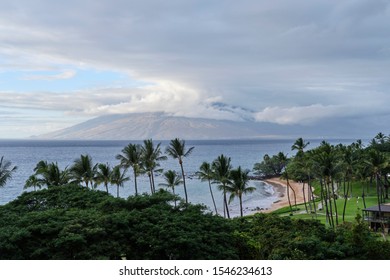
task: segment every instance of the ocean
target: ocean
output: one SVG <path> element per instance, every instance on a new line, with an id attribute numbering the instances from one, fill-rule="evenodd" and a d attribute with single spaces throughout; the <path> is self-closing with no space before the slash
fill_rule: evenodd
<path id="1" fill-rule="evenodd" d="M 142 144 L 142 141 L 64 141 L 18 140 L 0 140 L 0 157 L 3 156 L 18 168 L 12 180 L 8 182 L 6 186 L 0 189 L 0 206 L 16 198 L 25 191 L 23 188 L 28 177 L 34 173 L 33 169 L 40 160 L 57 163 L 62 168 L 71 166 L 74 160 L 85 154 L 91 155 L 94 163 L 109 163 L 112 167 L 120 162 L 115 158 L 128 143 Z M 264 154 L 274 155 L 281 151 L 291 156 L 295 153 L 290 149 L 295 140 L 186 140 L 187 148 L 194 147 L 193 151 L 190 156 L 184 159 L 183 163 L 186 174 L 186 181 L 189 202 L 204 204 L 212 211 L 213 207 L 207 182 L 202 182 L 196 178 L 195 173 L 204 161 L 211 162 L 222 154 L 231 158 L 233 168 L 240 166 L 244 169 L 252 170 L 255 163 L 262 161 Z M 260 208 L 269 208 L 272 203 L 278 199 L 278 194 L 274 190 L 272 186 L 262 181 L 250 181 L 250 186 L 256 187 L 256 191 L 242 198 L 246 214 L 253 212 Z M 127 175 L 131 178 L 120 191 L 120 196 L 125 198 L 134 194 L 134 186 L 133 175 L 131 171 Z M 177 160 L 169 158 L 160 165 L 165 171 L 170 169 L 180 172 L 180 168 Z M 137 178 L 139 192 L 150 192 L 148 176 L 144 175 Z M 213 189 L 218 209 L 222 214 L 223 196 L 214 184 Z M 230 204 L 230 210 L 233 217 L 239 215 L 238 199 Z M 328 140 L 333 144 L 350 144 L 354 140 Z M 319 145 L 322 140 L 307 140 L 311 143 L 307 148 L 313 148 Z M 170 141 L 160 141 L 154 140 L 155 144 L 160 143 L 163 152 Z M 184 198 L 183 187 L 178 186 L 175 191 Z M 116 186 L 112 186 L 109 191 L 112 195 L 116 196 Z M 156 186 L 163 181 L 160 174 L 156 179 Z M 103 185 L 97 189 L 104 190 Z"/>

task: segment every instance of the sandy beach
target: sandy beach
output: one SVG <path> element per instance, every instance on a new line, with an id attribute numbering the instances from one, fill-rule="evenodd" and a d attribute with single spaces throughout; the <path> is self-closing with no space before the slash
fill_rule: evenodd
<path id="1" fill-rule="evenodd" d="M 275 201 L 269 209 L 258 211 L 264 213 L 269 213 L 276 210 L 284 207 L 289 205 L 287 194 L 287 181 L 279 178 L 270 178 L 272 179 L 263 180 L 274 187 L 275 191 L 275 192 L 279 193 L 279 200 Z M 294 190 L 296 194 L 296 200 L 297 204 L 303 203 L 304 201 L 302 190 L 302 188 L 303 184 L 290 180 L 289 181 L 290 185 Z M 294 205 L 294 195 L 292 191 L 290 190 L 289 192 L 291 204 Z M 307 193 L 307 187 L 306 185 L 305 190 Z"/>

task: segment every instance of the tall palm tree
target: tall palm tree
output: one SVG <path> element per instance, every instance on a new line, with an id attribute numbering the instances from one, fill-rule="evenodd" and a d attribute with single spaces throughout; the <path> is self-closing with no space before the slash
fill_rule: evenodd
<path id="1" fill-rule="evenodd" d="M 43 180 L 39 178 L 36 174 L 32 174 L 34 175 L 28 176 L 30 177 L 26 180 L 24 188 L 25 189 L 32 187 L 34 188 L 34 191 L 36 191 L 36 187 L 41 188 L 43 184 Z"/>
<path id="2" fill-rule="evenodd" d="M 341 158 L 340 165 L 341 175 L 343 178 L 343 187 L 344 203 L 342 217 L 343 223 L 345 220 L 345 216 L 346 208 L 349 196 L 352 195 L 352 181 L 356 172 L 358 162 L 361 160 L 358 156 L 358 153 L 354 145 L 344 146 L 339 146 L 340 160 Z M 363 192 L 363 201 L 365 200 Z M 351 195 L 350 193 L 351 190 Z"/>
<path id="3" fill-rule="evenodd" d="M 235 169 L 231 170 L 230 175 L 231 180 L 227 187 L 227 191 L 231 194 L 229 200 L 229 204 L 235 197 L 239 197 L 240 213 L 241 217 L 243 217 L 243 210 L 242 197 L 244 194 L 251 193 L 257 189 L 254 187 L 248 187 L 249 180 L 248 173 L 249 175 L 249 170 L 242 170 L 240 165 L 237 169 Z"/>
<path id="4" fill-rule="evenodd" d="M 61 170 L 57 162 L 48 163 L 47 161 L 39 161 L 34 169 L 35 173 L 35 174 L 39 179 L 40 180 L 42 185 L 46 185 L 47 187 L 56 186 L 60 186 L 69 183 L 70 177 L 70 173 L 68 169 Z"/>
<path id="5" fill-rule="evenodd" d="M 185 176 L 183 165 L 183 158 L 184 158 L 190 155 L 194 148 L 195 147 L 190 147 L 187 151 L 185 145 L 185 141 L 177 138 L 176 138 L 172 140 L 171 140 L 169 145 L 166 149 L 166 153 L 170 156 L 175 159 L 178 159 L 180 167 L 181 167 L 182 177 L 185 195 L 186 204 L 187 202 L 188 204 L 188 197 L 186 185 Z"/>
<path id="6" fill-rule="evenodd" d="M 215 211 L 215 212 L 218 216 L 218 213 L 214 197 L 213 192 L 211 186 L 211 182 L 215 177 L 215 175 L 209 162 L 203 162 L 200 167 L 196 174 L 201 181 L 208 181 L 209 187 L 209 189 L 213 203 Z"/>
<path id="7" fill-rule="evenodd" d="M 85 183 L 86 187 L 88 188 L 90 183 L 92 187 L 92 185 L 96 170 L 98 164 L 94 165 L 93 164 L 92 158 L 88 155 L 81 155 L 80 158 L 76 159 L 70 169 L 72 175 L 75 180 L 80 183 L 81 182 Z"/>
<path id="8" fill-rule="evenodd" d="M 310 143 L 311 142 L 307 142 L 302 139 L 304 138 L 298 138 L 294 143 L 291 148 L 291 150 L 296 150 L 298 151 L 297 155 L 299 155 L 303 153 L 304 153 L 304 150 Z"/>
<path id="9" fill-rule="evenodd" d="M 178 176 L 176 172 L 172 170 L 169 170 L 162 175 L 164 175 L 165 183 L 161 183 L 158 185 L 163 186 L 168 188 L 172 188 L 172 191 L 175 196 L 175 187 L 176 187 L 183 183 L 183 181 L 180 176 Z M 176 206 L 176 197 L 174 200 L 175 208 Z"/>
<path id="10" fill-rule="evenodd" d="M 364 162 L 369 171 L 375 179 L 377 195 L 378 208 L 379 216 L 383 215 L 382 214 L 381 205 L 383 202 L 383 184 L 381 179 L 383 170 L 387 167 L 389 163 L 388 162 L 384 153 L 379 151 L 375 149 L 369 149 L 367 153 L 367 158 Z M 382 225 L 382 229 L 384 230 L 383 223 Z"/>
<path id="11" fill-rule="evenodd" d="M 98 164 L 94 179 L 94 181 L 98 184 L 104 184 L 107 194 L 108 192 L 109 194 L 108 185 L 111 181 L 112 171 L 110 166 L 107 162 L 107 164 Z"/>
<path id="12" fill-rule="evenodd" d="M 9 180 L 11 180 L 13 175 L 17 169 L 17 166 L 11 167 L 12 163 L 9 161 L 4 159 L 3 155 L 0 160 L 0 187 L 4 187 Z"/>
<path id="13" fill-rule="evenodd" d="M 287 155 L 282 152 L 279 152 L 276 157 L 279 164 L 279 169 L 280 169 L 282 173 L 282 177 L 286 179 L 287 185 L 287 194 L 290 210 L 291 215 L 293 214 L 293 210 L 292 208 L 289 190 L 291 189 L 293 193 L 294 199 L 294 204 L 296 209 L 297 204 L 296 199 L 296 195 L 295 191 L 291 186 L 289 180 L 289 176 L 287 168 L 288 159 Z"/>
<path id="14" fill-rule="evenodd" d="M 121 168 L 121 167 L 119 164 L 112 169 L 111 178 L 110 182 L 113 184 L 115 184 L 117 187 L 117 197 L 119 197 L 119 187 L 123 187 L 125 182 L 129 180 L 130 178 L 125 176 L 126 172 L 125 169 L 122 173 Z"/>
<path id="15" fill-rule="evenodd" d="M 386 141 L 388 137 L 381 132 L 380 132 L 375 136 L 374 140 L 375 139 L 379 141 L 378 143 L 380 144 L 384 144 Z"/>
<path id="16" fill-rule="evenodd" d="M 336 201 L 335 180 L 338 174 L 340 169 L 340 165 L 339 156 L 336 152 L 335 147 L 326 142 L 322 142 L 320 146 L 315 153 L 316 171 L 319 178 L 323 196 L 323 200 L 324 200 L 327 218 L 331 226 L 335 228 L 334 219 L 335 215 L 336 221 L 336 225 L 338 225 L 338 211 Z"/>
<path id="17" fill-rule="evenodd" d="M 157 167 L 159 167 L 159 161 L 166 160 L 167 158 L 166 156 L 162 156 L 161 147 L 161 143 L 158 143 L 155 148 L 152 138 L 147 140 L 144 140 L 144 144 L 141 148 L 142 154 L 142 159 L 143 167 L 148 174 L 150 182 L 151 190 L 152 193 L 155 193 L 154 172 L 157 171 L 162 171 L 160 170 L 156 170 Z"/>
<path id="18" fill-rule="evenodd" d="M 215 175 L 214 180 L 220 184 L 218 188 L 223 191 L 223 196 L 224 202 L 223 200 L 224 208 L 224 217 L 226 217 L 230 218 L 230 215 L 228 207 L 227 198 L 226 193 L 227 195 L 227 187 L 230 182 L 230 172 L 232 168 L 231 163 L 231 158 L 227 157 L 222 154 L 221 155 L 217 157 L 218 158 L 214 160 L 212 164 L 212 168 L 214 172 Z"/>
<path id="19" fill-rule="evenodd" d="M 305 153 L 304 158 L 302 169 L 307 179 L 308 189 L 308 200 L 313 204 L 313 208 L 311 210 L 317 215 L 316 208 L 315 198 L 312 186 L 312 182 L 314 178 L 314 173 L 315 173 L 314 169 L 315 165 L 313 157 L 313 150 L 309 150 L 309 151 Z"/>
<path id="20" fill-rule="evenodd" d="M 124 168 L 128 169 L 126 168 L 132 167 L 133 171 L 134 177 L 135 195 L 138 195 L 137 176 L 139 175 L 141 166 L 142 164 L 142 150 L 140 145 L 138 144 L 129 144 L 123 149 L 122 150 L 122 154 L 117 154 L 116 159 L 120 160 L 120 165 Z"/>

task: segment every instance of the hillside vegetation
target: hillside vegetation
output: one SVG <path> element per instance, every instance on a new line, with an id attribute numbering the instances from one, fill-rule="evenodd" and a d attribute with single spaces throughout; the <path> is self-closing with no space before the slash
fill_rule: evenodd
<path id="1" fill-rule="evenodd" d="M 243 218 L 227 219 L 208 213 L 203 206 L 187 204 L 183 201 L 175 207 L 173 194 L 161 190 L 152 195 L 147 194 L 132 196 L 127 199 L 115 198 L 104 192 L 92 190 L 76 185 L 65 185 L 23 194 L 15 200 L 0 207 L 0 259 L 7 259 L 195 259 L 390 259 L 390 243 L 378 240 L 360 220 L 331 229 L 315 220 L 296 220 L 271 214 L 258 214 Z"/>

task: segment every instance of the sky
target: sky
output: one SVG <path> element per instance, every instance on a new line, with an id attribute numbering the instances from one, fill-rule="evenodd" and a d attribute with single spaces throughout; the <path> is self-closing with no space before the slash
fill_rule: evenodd
<path id="1" fill-rule="evenodd" d="M 389 103 L 390 65 L 390 0 L 276 0 L 272 1 L 160 0 L 74 0 L 60 1 L 38 0 L 0 0 L 0 138 L 26 138 L 64 128 L 101 115 L 141 112 L 164 112 L 170 115 L 244 121 L 248 120 L 279 126 L 281 135 L 292 127 L 296 128 L 296 133 L 309 137 L 373 138 L 379 131 L 389 135 L 390 109 Z"/>

